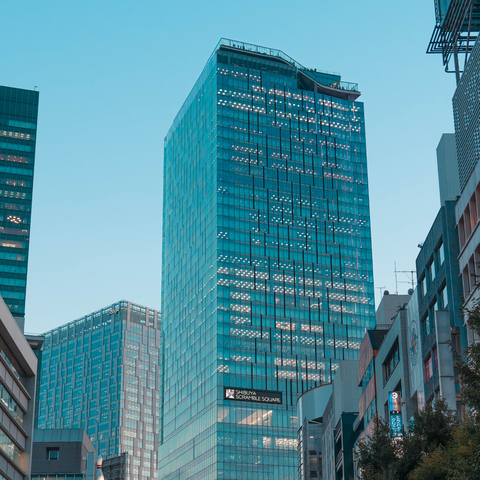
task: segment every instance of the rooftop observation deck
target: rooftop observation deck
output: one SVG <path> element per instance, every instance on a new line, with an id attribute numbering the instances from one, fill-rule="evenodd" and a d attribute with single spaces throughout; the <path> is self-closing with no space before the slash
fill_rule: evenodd
<path id="1" fill-rule="evenodd" d="M 311 69 L 305 67 L 291 57 L 280 50 L 256 45 L 229 39 L 221 38 L 214 51 L 223 50 L 229 51 L 236 50 L 258 57 L 273 59 L 282 63 L 285 63 L 297 69 L 303 81 L 299 82 L 303 85 L 307 85 L 307 89 L 312 89 L 317 92 L 349 100 L 356 100 L 360 95 L 358 88 L 358 84 L 349 82 L 342 81 L 339 74 Z"/>

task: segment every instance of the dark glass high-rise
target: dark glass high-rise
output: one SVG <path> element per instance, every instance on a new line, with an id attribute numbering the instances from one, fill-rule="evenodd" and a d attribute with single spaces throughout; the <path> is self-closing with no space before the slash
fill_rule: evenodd
<path id="1" fill-rule="evenodd" d="M 159 456 L 159 478 L 163 480 L 194 479 L 292 480 L 297 478 L 296 400 L 304 390 L 330 382 L 340 359 L 356 359 L 365 330 L 374 326 L 374 304 L 364 116 L 357 85 L 343 82 L 340 76 L 307 69 L 281 51 L 221 39 L 165 138 L 162 310 L 165 345 L 164 440 Z"/>
<path id="2" fill-rule="evenodd" d="M 0 294 L 22 329 L 24 323 L 26 286 L 30 231 L 31 210 L 38 108 L 39 92 L 8 87 L 0 86 Z"/>

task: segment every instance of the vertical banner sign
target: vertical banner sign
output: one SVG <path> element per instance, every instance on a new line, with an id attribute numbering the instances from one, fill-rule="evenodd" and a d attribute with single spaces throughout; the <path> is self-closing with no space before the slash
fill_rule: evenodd
<path id="1" fill-rule="evenodd" d="M 403 424 L 402 420 L 401 407 L 401 392 L 389 392 L 389 401 L 390 423 L 391 437 L 402 437 Z"/>

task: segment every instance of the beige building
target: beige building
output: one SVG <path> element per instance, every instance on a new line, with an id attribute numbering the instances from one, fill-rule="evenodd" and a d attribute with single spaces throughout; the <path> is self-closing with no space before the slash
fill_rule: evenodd
<path id="1" fill-rule="evenodd" d="M 21 480 L 30 478 L 33 427 L 34 423 L 34 407 L 37 363 L 37 359 L 27 340 L 4 302 L 0 296 L 0 480 Z"/>

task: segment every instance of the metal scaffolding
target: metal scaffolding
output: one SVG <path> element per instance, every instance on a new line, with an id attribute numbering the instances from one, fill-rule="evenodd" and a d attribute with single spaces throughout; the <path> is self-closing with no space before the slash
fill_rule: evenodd
<path id="1" fill-rule="evenodd" d="M 125 480 L 126 478 L 127 465 L 128 453 L 124 452 L 119 454 L 116 456 L 104 459 L 102 466 L 102 470 L 105 480 Z"/>
<path id="2" fill-rule="evenodd" d="M 458 81 L 465 68 L 469 56 L 478 37 L 480 30 L 480 0 L 435 0 L 436 16 L 436 25 L 433 32 L 427 49 L 427 53 L 441 53 L 446 72 L 455 73 Z M 465 55 L 463 67 L 460 64 L 459 55 Z M 450 68 L 452 57 L 454 61 L 454 69 Z"/>

